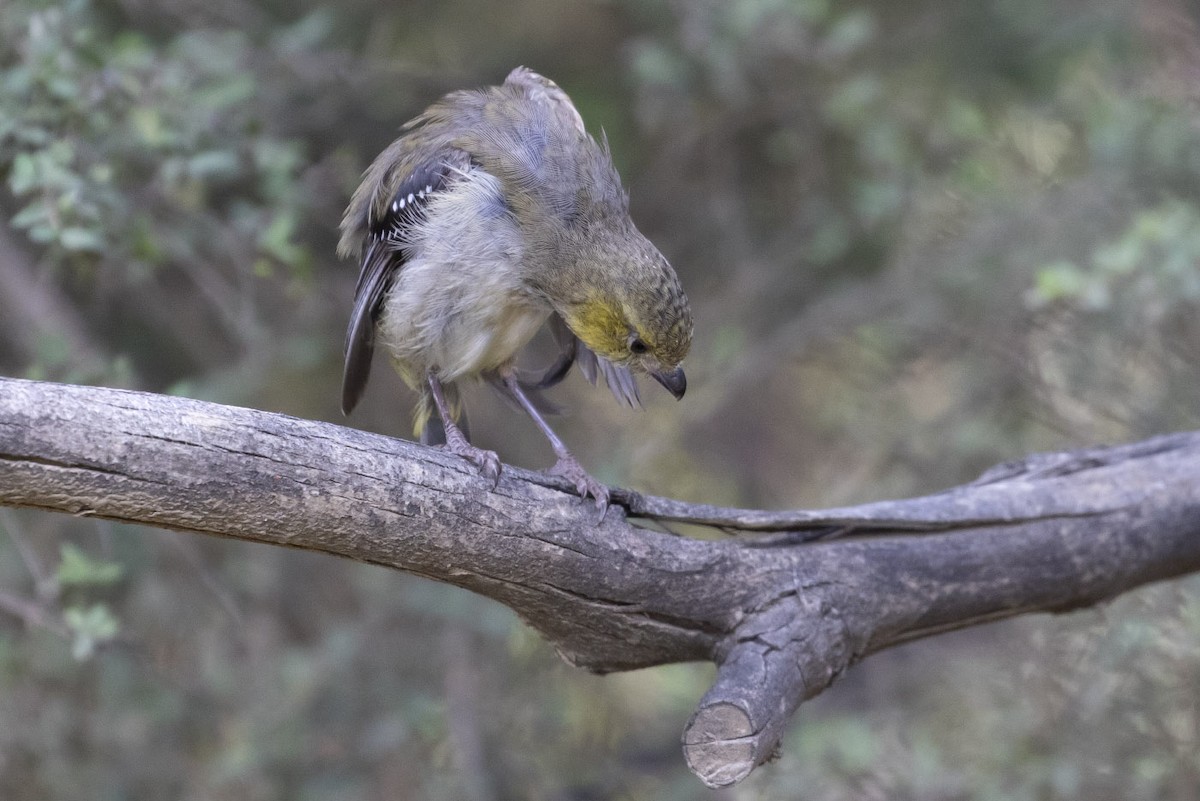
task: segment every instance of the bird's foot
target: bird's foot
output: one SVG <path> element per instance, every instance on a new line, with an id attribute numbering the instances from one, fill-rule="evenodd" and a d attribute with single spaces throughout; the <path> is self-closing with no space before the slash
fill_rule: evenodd
<path id="1" fill-rule="evenodd" d="M 596 508 L 600 511 L 601 520 L 607 509 L 610 498 L 610 493 L 608 487 L 590 476 L 571 454 L 561 455 L 553 467 L 549 470 L 549 474 L 563 477 L 573 483 L 580 496 L 585 499 L 590 496 L 595 499 Z"/>
<path id="2" fill-rule="evenodd" d="M 472 445 L 463 437 L 448 437 L 447 443 L 443 446 L 446 450 L 467 460 L 477 467 L 481 475 L 490 480 L 493 490 L 497 486 L 500 474 L 501 464 L 496 452 L 479 448 Z"/>

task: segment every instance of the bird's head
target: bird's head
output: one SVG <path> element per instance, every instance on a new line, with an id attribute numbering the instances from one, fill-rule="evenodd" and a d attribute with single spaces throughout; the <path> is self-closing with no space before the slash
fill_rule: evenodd
<path id="1" fill-rule="evenodd" d="M 666 260 L 648 241 L 642 239 L 634 253 L 616 257 L 611 249 L 597 256 L 608 260 L 603 263 L 581 265 L 577 274 L 583 277 L 573 298 L 560 311 L 569 328 L 592 351 L 611 362 L 652 376 L 678 400 L 686 391 L 686 379 L 681 365 L 690 348 L 692 336 L 692 319 L 688 300 L 675 273 Z"/>

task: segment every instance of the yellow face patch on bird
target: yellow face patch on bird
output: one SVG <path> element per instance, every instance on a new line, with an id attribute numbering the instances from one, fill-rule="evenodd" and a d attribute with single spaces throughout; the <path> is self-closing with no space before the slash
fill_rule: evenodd
<path id="1" fill-rule="evenodd" d="M 567 324 L 584 345 L 608 361 L 651 375 L 677 398 L 681 398 L 686 388 L 686 380 L 680 365 L 690 346 L 691 336 L 691 320 L 685 305 L 667 304 L 639 317 L 636 307 L 623 305 L 609 296 L 597 293 L 568 308 L 564 316 Z"/>
<path id="2" fill-rule="evenodd" d="M 612 300 L 597 295 L 593 295 L 586 300 L 567 309 L 565 319 L 569 328 L 596 354 L 616 363 L 625 363 L 630 360 L 629 339 L 632 330 L 628 315 Z"/>

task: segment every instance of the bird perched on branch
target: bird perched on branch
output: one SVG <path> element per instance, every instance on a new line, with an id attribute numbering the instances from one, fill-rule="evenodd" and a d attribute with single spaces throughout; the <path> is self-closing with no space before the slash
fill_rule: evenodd
<path id="1" fill-rule="evenodd" d="M 593 385 L 600 374 L 618 400 L 636 408 L 640 403 L 633 373 L 646 372 L 679 399 L 687 386 L 681 363 L 691 346 L 692 322 L 688 302 L 673 268 L 630 221 L 627 199 L 605 143 L 591 138 L 569 97 L 553 81 L 519 67 L 500 86 L 450 93 L 403 127 L 404 133 L 375 159 L 353 196 L 341 224 L 340 256 L 359 256 L 361 265 L 345 348 L 342 408 L 349 415 L 367 384 L 375 343 L 380 345 L 407 384 L 420 394 L 414 426 L 425 444 L 442 444 L 497 481 L 500 467 L 497 455 L 469 444 L 457 382 L 481 376 L 528 413 L 549 441 L 558 459 L 551 472 L 566 476 L 581 494 L 605 508 L 609 491 L 582 468 L 544 419 L 537 392 L 561 380 L 576 361 Z M 517 353 L 547 323 L 562 351 L 556 363 L 537 378 L 520 374 L 514 365 Z"/>

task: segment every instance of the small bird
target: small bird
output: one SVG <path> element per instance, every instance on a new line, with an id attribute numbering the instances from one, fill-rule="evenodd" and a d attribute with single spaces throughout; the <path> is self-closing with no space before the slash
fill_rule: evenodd
<path id="1" fill-rule="evenodd" d="M 501 468 L 497 454 L 470 445 L 457 382 L 481 377 L 526 412 L 548 439 L 558 460 L 551 471 L 569 479 L 583 498 L 591 496 L 602 510 L 608 505 L 609 489 L 589 475 L 545 421 L 539 391 L 560 382 L 575 362 L 593 385 L 600 374 L 619 402 L 640 406 L 634 372 L 650 374 L 679 400 L 687 385 L 681 364 L 691 346 L 691 310 L 677 276 L 665 257 L 635 228 L 605 138 L 598 142 L 585 131 L 583 120 L 566 93 L 553 82 L 524 67 L 513 70 L 502 85 L 448 94 L 402 128 L 403 133 L 367 169 L 342 219 L 338 254 L 361 260 L 354 305 L 347 332 L 341 406 L 350 414 L 366 387 L 377 340 L 407 385 L 419 393 L 414 430 L 425 444 L 439 444 L 476 465 L 494 484 Z M 527 375 L 515 367 L 517 354 L 545 324 L 561 349 L 557 361 L 540 375 Z"/>

